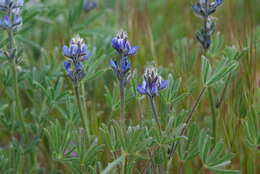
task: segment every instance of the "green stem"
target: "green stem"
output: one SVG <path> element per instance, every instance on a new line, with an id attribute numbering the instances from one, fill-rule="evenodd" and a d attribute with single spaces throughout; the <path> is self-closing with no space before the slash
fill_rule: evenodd
<path id="1" fill-rule="evenodd" d="M 125 154 L 124 162 L 122 164 L 121 172 L 122 174 L 126 174 L 127 172 L 128 158 L 127 154 L 126 156 Z M 125 153 L 124 151 L 123 153 Z"/>
<path id="2" fill-rule="evenodd" d="M 120 119 L 124 124 L 125 120 L 125 89 L 124 85 L 122 81 L 120 81 Z"/>
<path id="3" fill-rule="evenodd" d="M 161 136 L 162 132 L 159 120 L 158 114 L 154 100 L 154 97 L 149 96 L 149 98 L 150 102 L 154 117 L 156 121 L 160 134 Z"/>
<path id="4" fill-rule="evenodd" d="M 86 132 L 88 132 L 86 124 L 84 117 L 81 103 L 80 98 L 79 87 L 80 86 L 76 84 L 75 86 L 74 84 L 74 87 L 76 98 L 79 111 L 82 123 L 84 128 Z"/>
<path id="5" fill-rule="evenodd" d="M 212 91 L 210 87 L 208 89 L 208 94 L 210 105 L 212 116 L 212 128 L 213 140 L 213 144 L 215 144 L 216 140 L 216 119 L 217 115 L 216 114 L 214 100 L 212 95 Z"/>
<path id="6" fill-rule="evenodd" d="M 12 64 L 12 68 L 14 79 L 14 89 L 16 101 L 17 111 L 17 117 L 19 118 L 16 118 L 22 122 L 22 126 L 25 132 L 24 120 L 22 114 L 21 104 L 20 99 L 19 91 L 18 82 L 18 77 L 17 73 L 16 64 L 13 62 Z M 12 60 L 14 61 L 16 60 Z"/>
<path id="7" fill-rule="evenodd" d="M 7 45 L 9 58 L 11 62 L 11 65 L 14 78 L 14 89 L 16 102 L 17 112 L 17 120 L 20 120 L 22 125 L 22 128 L 24 132 L 24 134 L 27 135 L 27 133 L 24 123 L 25 125 L 25 122 L 22 115 L 22 110 L 20 98 L 18 82 L 18 75 L 16 65 L 16 59 L 14 51 L 14 34 L 12 30 L 8 30 L 8 47 Z M 26 137 L 28 136 L 24 136 Z"/>

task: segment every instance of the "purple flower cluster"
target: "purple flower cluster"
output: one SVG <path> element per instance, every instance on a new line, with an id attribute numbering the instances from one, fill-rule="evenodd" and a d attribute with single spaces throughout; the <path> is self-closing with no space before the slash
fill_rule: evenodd
<path id="1" fill-rule="evenodd" d="M 119 60 L 110 60 L 110 65 L 117 77 L 121 84 L 122 84 L 125 86 L 129 80 L 130 76 L 130 73 L 131 63 L 129 60 L 129 56 L 133 56 L 137 53 L 138 49 L 138 46 L 131 47 L 130 42 L 129 42 L 127 33 L 121 30 L 117 34 L 112 40 L 112 47 L 116 50 L 119 55 Z"/>
<path id="2" fill-rule="evenodd" d="M 20 14 L 21 7 L 23 6 L 24 2 L 24 0 L 0 0 L 0 11 L 2 11 L 6 13 L 0 20 L 0 28 L 7 30 L 11 30 L 15 32 L 18 31 L 18 30 L 22 24 L 22 18 Z"/>
<path id="3" fill-rule="evenodd" d="M 209 2 L 209 0 L 199 0 L 197 3 L 192 6 L 192 8 L 196 15 L 202 19 L 204 23 L 204 26 L 196 33 L 196 37 L 199 42 L 200 42 L 204 49 L 208 49 L 210 47 L 211 43 L 211 36 L 215 31 L 216 30 L 215 23 L 210 15 L 211 15 L 216 11 L 217 7 L 221 5 L 223 2 L 223 0 L 214 0 L 213 2 Z"/>
<path id="4" fill-rule="evenodd" d="M 168 80 L 164 80 L 159 76 L 156 68 L 152 67 L 149 67 L 145 69 L 144 78 L 143 83 L 139 85 L 138 84 L 137 90 L 140 94 L 145 95 L 147 95 L 151 97 L 154 97 L 158 95 L 159 90 L 165 89 L 168 85 Z"/>
<path id="5" fill-rule="evenodd" d="M 77 35 L 70 41 L 70 45 L 68 46 L 65 45 L 63 48 L 63 56 L 64 56 L 69 59 L 66 61 L 64 61 L 64 67 L 66 71 L 68 76 L 72 79 L 72 81 L 76 84 L 85 76 L 84 67 L 82 63 L 83 62 L 87 60 L 91 57 L 91 53 L 89 51 L 87 46 L 84 42 L 82 38 L 81 39 L 79 35 Z"/>
<path id="6" fill-rule="evenodd" d="M 116 36 L 112 40 L 112 45 L 114 49 L 116 49 L 119 54 L 124 57 L 128 56 L 132 56 L 135 55 L 138 50 L 138 46 L 131 47 L 130 42 L 129 42 L 127 33 L 121 30 L 121 31 L 118 32 Z"/>

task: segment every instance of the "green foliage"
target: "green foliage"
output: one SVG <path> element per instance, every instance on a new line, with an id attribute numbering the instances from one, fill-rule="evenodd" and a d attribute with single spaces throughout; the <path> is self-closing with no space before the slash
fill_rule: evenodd
<path id="1" fill-rule="evenodd" d="M 202 81 L 205 86 L 211 86 L 213 85 L 220 80 L 224 79 L 230 73 L 238 68 L 238 63 L 233 61 L 231 62 L 224 59 L 220 62 L 215 71 L 216 72 L 212 72 L 212 68 L 207 58 L 205 57 L 203 57 L 202 60 Z"/>
<path id="2" fill-rule="evenodd" d="M 245 122 L 244 123 L 244 129 L 246 136 L 245 143 L 251 148 L 255 149 L 259 149 L 260 147 L 260 132 L 259 123 L 259 119 L 256 114 L 254 110 L 255 109 L 251 109 L 251 111 L 249 111 L 249 116 Z"/>
<path id="3" fill-rule="evenodd" d="M 223 153 L 224 146 L 223 142 L 219 142 L 213 147 L 212 148 L 210 137 L 206 132 L 205 130 L 202 130 L 199 136 L 199 140 L 198 144 L 199 148 L 199 154 L 200 158 L 202 161 L 205 168 L 219 173 L 241 173 L 241 171 L 237 170 L 229 170 L 223 168 L 231 163 L 230 159 L 231 161 L 232 156 L 230 153 L 224 152 Z"/>

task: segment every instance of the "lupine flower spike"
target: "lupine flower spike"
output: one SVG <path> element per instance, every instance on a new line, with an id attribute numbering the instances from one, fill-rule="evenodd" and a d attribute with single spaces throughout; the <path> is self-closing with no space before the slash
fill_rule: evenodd
<path id="1" fill-rule="evenodd" d="M 215 32 L 216 28 L 214 20 L 214 18 L 210 16 L 216 11 L 217 7 L 221 5 L 223 2 L 223 0 L 215 0 L 212 2 L 208 2 L 211 0 L 199 0 L 197 3 L 192 6 L 192 8 L 196 15 L 202 19 L 204 23 L 204 27 L 199 30 L 196 34 L 196 37 L 197 39 L 201 44 L 206 51 L 210 46 L 211 44 L 211 35 Z"/>
<path id="2" fill-rule="evenodd" d="M 161 134 L 161 128 L 159 119 L 156 107 L 154 100 L 154 97 L 158 95 L 159 91 L 165 89 L 168 85 L 168 80 L 163 80 L 161 76 L 159 76 L 156 68 L 152 67 L 145 68 L 144 79 L 142 83 L 143 84 L 138 85 L 137 90 L 141 95 L 147 95 L 149 98 L 154 116 L 160 132 Z"/>
<path id="3" fill-rule="evenodd" d="M 69 60 L 65 61 L 64 62 L 64 67 L 67 73 L 67 74 L 74 83 L 74 84 L 78 84 L 82 79 L 85 75 L 84 69 L 84 65 L 81 63 L 87 60 L 91 57 L 91 53 L 89 51 L 87 46 L 84 42 L 82 38 L 81 39 L 79 35 L 77 35 L 70 41 L 70 45 L 68 46 L 65 45 L 63 48 L 63 55 Z"/>
<path id="4" fill-rule="evenodd" d="M 192 6 L 192 8 L 196 15 L 200 17 L 202 19 L 204 24 L 202 28 L 196 33 L 196 37 L 202 46 L 204 50 L 204 56 L 207 57 L 207 52 L 211 45 L 211 38 L 212 34 L 216 31 L 216 25 L 214 21 L 214 18 L 211 16 L 216 10 L 223 2 L 223 0 L 213 0 L 215 1 L 207 0 L 199 0 L 196 4 Z M 213 140 L 213 144 L 215 144 L 216 136 L 216 118 L 217 116 L 215 110 L 215 103 L 213 97 L 212 92 L 210 87 L 207 88 L 208 91 L 209 101 L 211 109 L 212 115 L 212 128 Z"/>
<path id="5" fill-rule="evenodd" d="M 120 110 L 121 120 L 125 119 L 124 118 L 124 91 L 126 86 L 129 81 L 131 73 L 130 72 L 131 64 L 129 60 L 129 56 L 133 56 L 137 53 L 138 49 L 138 46 L 135 46 L 131 47 L 130 42 L 129 42 L 127 33 L 121 29 L 112 40 L 112 47 L 117 51 L 119 59 L 117 60 L 110 60 L 110 65 L 116 76 L 120 84 L 120 88 L 121 106 L 121 112 Z"/>
<path id="6" fill-rule="evenodd" d="M 80 100 L 80 95 L 79 88 L 80 82 L 84 77 L 85 75 L 83 62 L 87 60 L 91 57 L 91 53 L 89 51 L 87 46 L 79 35 L 76 35 L 75 37 L 71 39 L 70 44 L 69 46 L 64 45 L 63 50 L 63 54 L 68 60 L 64 62 L 64 67 L 67 73 L 67 74 L 73 82 L 74 86 L 75 93 L 80 114 L 82 123 L 83 123 L 84 128 L 87 132 L 87 128 L 86 123 L 84 118 Z"/>
<path id="7" fill-rule="evenodd" d="M 2 49 L 0 52 L 4 54 L 9 61 L 12 68 L 13 76 L 13 84 L 15 96 L 14 100 L 17 108 L 16 115 L 17 113 L 17 120 L 21 121 L 22 128 L 24 132 L 23 133 L 25 136 L 27 143 L 30 141 L 28 136 L 28 132 L 25 125 L 25 121 L 23 115 L 22 116 L 23 110 L 20 98 L 19 90 L 18 77 L 17 64 L 19 64 L 20 60 L 21 60 L 18 54 L 18 49 L 15 44 L 14 36 L 16 32 L 18 32 L 22 25 L 22 18 L 20 14 L 21 8 L 22 8 L 24 4 L 24 0 L 0 0 L 0 10 L 4 16 L 0 18 L 0 28 L 6 31 L 7 35 L 8 35 L 7 42 L 7 49 L 2 51 Z"/>
<path id="8" fill-rule="evenodd" d="M 24 3 L 24 0 L 0 0 L 0 11 L 2 11 L 6 13 L 6 15 L 1 18 L 0 21 L 0 28 L 4 29 L 5 30 L 11 30 L 14 32 L 18 31 L 19 30 L 22 24 L 22 18 L 20 14 L 20 10 Z"/>
<path id="9" fill-rule="evenodd" d="M 168 85 L 168 80 L 163 80 L 161 76 L 158 75 L 157 69 L 153 67 L 148 67 L 150 68 L 146 68 L 145 70 L 143 83 L 139 85 L 138 84 L 137 91 L 142 95 L 147 95 L 151 97 L 154 97 L 158 95 L 159 90 L 165 89 Z"/>

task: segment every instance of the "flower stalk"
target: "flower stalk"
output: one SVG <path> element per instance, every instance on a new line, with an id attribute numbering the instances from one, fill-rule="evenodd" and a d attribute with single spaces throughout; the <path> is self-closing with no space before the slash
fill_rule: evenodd
<path id="1" fill-rule="evenodd" d="M 22 18 L 20 14 L 20 11 L 24 3 L 24 1 L 23 0 L 19 0 L 13 1 L 15 0 L 11 0 L 7 1 L 1 1 L 0 4 L 0 11 L 2 11 L 6 14 L 0 20 L 0 28 L 7 31 L 8 36 L 7 51 L 3 52 L 8 59 L 11 65 L 11 67 L 13 75 L 14 90 L 16 103 L 17 111 L 17 120 L 21 121 L 22 128 L 25 134 L 26 135 L 27 135 L 27 131 L 25 127 L 25 121 L 22 114 L 22 109 L 20 96 L 19 91 L 18 78 L 17 65 L 19 61 L 19 58 L 17 54 L 17 49 L 15 46 L 15 42 L 14 37 L 15 33 L 19 30 L 22 24 Z"/>
<path id="2" fill-rule="evenodd" d="M 161 127 L 158 115 L 157 109 L 155 104 L 154 97 L 150 96 L 148 97 L 150 102 L 154 117 L 156 121 L 160 134 L 161 136 L 162 132 Z"/>
<path id="3" fill-rule="evenodd" d="M 168 80 L 163 80 L 161 76 L 158 73 L 156 68 L 152 67 L 149 67 L 145 69 L 143 84 L 138 85 L 137 90 L 141 95 L 147 95 L 149 99 L 153 113 L 154 117 L 161 135 L 162 132 L 159 119 L 157 109 L 154 100 L 155 96 L 157 96 L 159 91 L 160 90 L 165 89 L 168 85 Z"/>
<path id="4" fill-rule="evenodd" d="M 64 67 L 66 71 L 68 77 L 72 80 L 74 88 L 77 104 L 82 124 L 86 132 L 88 132 L 86 121 L 84 117 L 81 101 L 80 96 L 80 81 L 84 78 L 86 74 L 85 73 L 83 62 L 89 59 L 92 55 L 89 51 L 87 46 L 79 35 L 76 35 L 75 37 L 71 39 L 70 44 L 69 46 L 64 45 L 63 50 L 63 54 L 68 60 L 64 62 Z"/>
<path id="5" fill-rule="evenodd" d="M 117 51 L 119 60 L 110 60 L 110 65 L 119 82 L 120 94 L 120 120 L 125 123 L 125 93 L 126 87 L 129 82 L 131 76 L 131 72 L 130 70 L 131 66 L 131 62 L 129 60 L 129 56 L 133 56 L 137 53 L 138 49 L 138 46 L 135 46 L 131 47 L 130 42 L 129 42 L 127 33 L 121 29 L 112 40 L 112 47 Z"/>
<path id="6" fill-rule="evenodd" d="M 76 98 L 77 104 L 79 110 L 80 116 L 83 126 L 86 132 L 87 131 L 88 131 L 86 124 L 86 122 L 84 118 L 83 109 L 82 111 L 82 106 L 80 98 L 79 85 L 74 85 L 74 89 Z"/>
<path id="7" fill-rule="evenodd" d="M 120 83 L 120 119 L 123 123 L 125 119 L 125 88 L 123 83 L 121 81 Z"/>
<path id="8" fill-rule="evenodd" d="M 203 48 L 205 58 L 206 56 L 207 58 L 207 52 L 211 45 L 211 36 L 216 30 L 216 25 L 211 16 L 216 10 L 218 6 L 220 6 L 223 2 L 223 0 L 214 0 L 213 2 L 209 2 L 209 0 L 199 0 L 196 4 L 192 6 L 192 8 L 196 15 L 200 17 L 203 21 L 203 27 L 196 33 L 196 37 L 197 39 L 201 44 Z M 212 116 L 212 133 L 213 135 L 214 143 L 215 145 L 216 135 L 216 118 L 215 103 L 212 94 L 211 88 L 209 86 L 208 88 L 208 93 L 211 110 Z"/>

